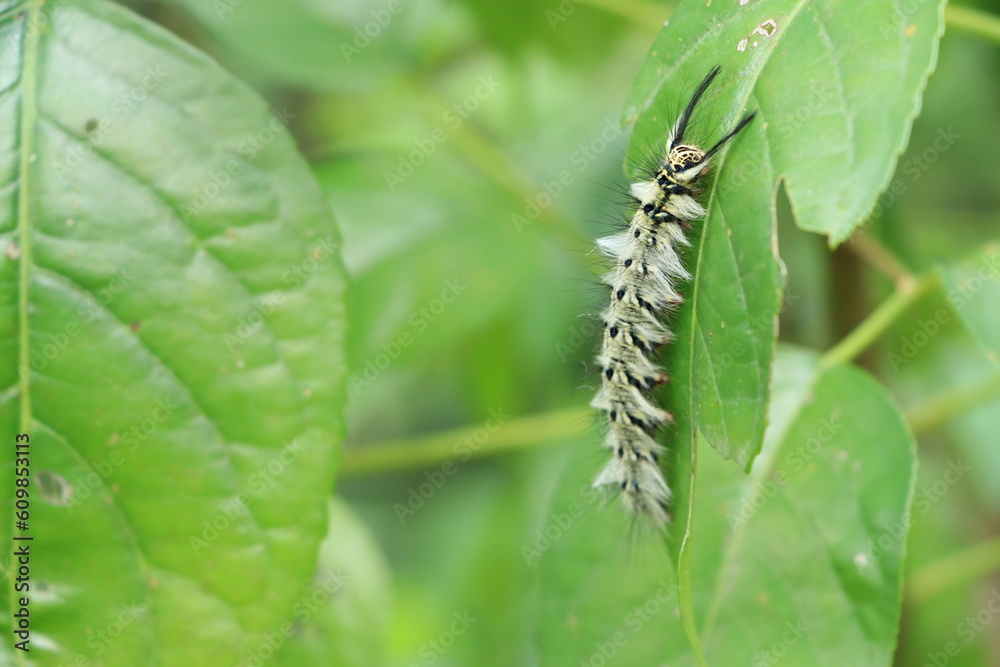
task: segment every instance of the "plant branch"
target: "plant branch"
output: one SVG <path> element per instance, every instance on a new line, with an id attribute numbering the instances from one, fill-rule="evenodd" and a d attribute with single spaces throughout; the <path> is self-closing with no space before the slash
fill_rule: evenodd
<path id="1" fill-rule="evenodd" d="M 479 432 L 486 430 L 486 426 L 471 426 L 432 434 L 422 437 L 355 446 L 346 449 L 340 467 L 340 474 L 354 476 L 376 474 L 405 469 L 421 469 L 456 458 L 480 457 L 522 449 L 549 442 L 557 442 L 580 436 L 589 429 L 591 410 L 575 408 L 506 420 L 482 442 Z"/>
<path id="2" fill-rule="evenodd" d="M 974 8 L 949 3 L 945 7 L 945 19 L 947 28 L 962 31 L 982 37 L 994 42 L 1000 44 L 1000 18 Z"/>
<path id="3" fill-rule="evenodd" d="M 847 247 L 856 255 L 885 275 L 899 287 L 915 282 L 915 277 L 904 265 L 899 258 L 873 236 L 862 232 L 855 235 Z"/>
<path id="4" fill-rule="evenodd" d="M 472 122 L 464 122 L 453 129 L 450 134 L 453 145 L 469 162 L 507 193 L 518 206 L 524 206 L 525 201 L 532 201 L 538 196 L 539 188 L 526 179 L 499 146 L 476 128 Z M 572 246 L 581 242 L 579 231 L 574 222 L 562 212 L 554 202 L 548 206 L 539 206 L 538 222 L 550 225 L 551 229 Z M 442 118 L 446 118 L 450 107 L 432 90 L 421 82 L 414 84 L 417 98 L 424 116 L 432 123 L 440 123 Z"/>
<path id="5" fill-rule="evenodd" d="M 933 273 L 928 273 L 913 281 L 903 284 L 858 326 L 823 355 L 818 365 L 821 370 L 837 363 L 849 362 L 866 349 L 885 332 L 888 327 L 908 308 L 916 302 L 936 284 L 937 276 Z"/>
<path id="6" fill-rule="evenodd" d="M 906 586 L 906 598 L 909 603 L 918 604 L 938 594 L 961 585 L 972 582 L 1000 569 L 1000 538 L 995 538 L 967 548 L 939 559 L 921 568 L 908 579 Z"/>
<path id="7" fill-rule="evenodd" d="M 974 408 L 993 399 L 1000 399 L 1000 375 L 991 375 L 970 385 L 946 390 L 918 404 L 907 411 L 907 419 L 914 433 L 918 434 L 933 429 Z"/>
<path id="8" fill-rule="evenodd" d="M 676 2 L 670 2 L 666 5 L 638 0 L 590 0 L 590 5 L 606 12 L 628 20 L 640 27 L 649 30 L 658 31 L 676 7 Z"/>

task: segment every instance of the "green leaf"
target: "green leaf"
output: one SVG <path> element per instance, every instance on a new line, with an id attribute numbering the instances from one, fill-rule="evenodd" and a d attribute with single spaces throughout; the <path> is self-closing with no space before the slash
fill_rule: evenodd
<path id="1" fill-rule="evenodd" d="M 276 3 L 269 0 L 160 0 L 182 7 L 212 36 L 209 43 L 222 51 L 225 62 L 234 61 L 234 65 L 246 68 L 248 76 L 281 87 L 292 85 L 323 91 L 369 91 L 374 83 L 410 69 L 417 60 L 428 57 L 426 52 L 458 48 L 467 38 L 461 30 L 466 23 L 436 3 L 417 3 L 406 0 L 385 0 L 373 3 L 314 0 L 288 0 Z"/>
<path id="2" fill-rule="evenodd" d="M 360 11 L 350 11 L 348 4 L 323 4 L 310 0 L 290 0 L 280 3 L 273 3 L 262 0 L 226 0 L 206 2 L 202 0 L 169 0 L 190 12 L 194 19 L 208 30 L 224 49 L 268 78 L 281 82 L 331 90 L 346 85 L 359 86 L 368 78 L 378 75 L 378 51 L 384 51 L 385 41 L 382 31 L 395 15 L 385 11 L 386 18 L 380 22 Z M 365 34 L 365 27 L 370 23 L 369 34 Z"/>
<path id="3" fill-rule="evenodd" d="M 747 3 L 707 3 L 683 2 L 657 39 L 639 75 L 626 109 L 625 118 L 636 123 L 636 134 L 658 146 L 657 138 L 665 136 L 682 100 L 715 63 L 723 67 L 724 79 L 716 83 L 702 112 L 704 143 L 717 136 L 746 110 L 757 110 L 757 136 L 739 141 L 730 159 L 747 171 L 764 171 L 771 186 L 783 179 L 800 228 L 829 235 L 831 244 L 843 242 L 868 216 L 893 173 L 898 156 L 907 144 L 912 123 L 920 109 L 923 90 L 936 62 L 938 41 L 944 29 L 943 0 L 901 6 L 888 0 L 860 3 L 843 0 L 757 0 Z"/>
<path id="4" fill-rule="evenodd" d="M 0 433 L 30 433 L 33 660 L 42 665 L 97 661 L 107 664 L 233 664 L 279 627 L 313 570 L 318 546 L 326 529 L 326 498 L 332 485 L 343 398 L 343 282 L 337 233 L 308 167 L 299 156 L 280 114 L 194 49 L 115 5 L 95 0 L 59 4 L 30 0 L 0 14 L 5 46 L 0 55 L 3 206 L 0 211 Z M 3 533 L 10 545 L 13 461 L 5 456 L 0 469 Z M 4 596 L 2 630 L 10 638 L 13 590 Z M 5 641 L 0 660 L 12 661 L 15 650 Z"/>
<path id="5" fill-rule="evenodd" d="M 330 504 L 329 528 L 321 548 L 318 568 L 311 584 L 293 607 L 294 626 L 288 625 L 288 641 L 283 643 L 273 662 L 274 667 L 310 665 L 326 665 L 330 667 L 368 667 L 382 664 L 385 638 L 388 629 L 391 598 L 391 583 L 387 563 L 378 546 L 363 524 L 342 501 L 335 499 Z"/>
<path id="6" fill-rule="evenodd" d="M 521 545 L 521 552 L 529 566 L 538 568 L 540 582 L 537 621 L 538 664 L 604 664 L 656 664 L 687 665 L 691 662 L 675 662 L 677 657 L 691 652 L 678 616 L 676 579 L 669 555 L 661 542 L 627 524 L 618 502 L 608 502 L 597 489 L 592 488 L 593 468 L 583 453 L 597 446 L 597 441 L 579 443 L 567 450 L 562 468 L 551 466 L 554 475 L 560 475 L 560 484 L 548 512 Z"/>
<path id="7" fill-rule="evenodd" d="M 773 198 L 783 180 L 799 228 L 826 234 L 834 245 L 844 240 L 866 219 L 892 174 L 920 105 L 921 95 L 936 58 L 938 40 L 943 28 L 943 2 L 919 4 L 905 12 L 890 1 L 856 4 L 843 1 L 765 0 L 744 3 L 683 2 L 657 39 L 638 76 L 623 117 L 635 125 L 630 156 L 635 164 L 654 147 L 662 146 L 673 122 L 706 72 L 717 63 L 723 71 L 701 103 L 688 135 L 703 146 L 709 146 L 750 110 L 758 115 L 715 163 L 719 175 L 707 191 L 708 215 L 698 226 L 702 231 L 697 257 L 687 262 L 695 277 L 686 294 L 690 297 L 676 320 L 677 341 L 665 353 L 665 366 L 673 378 L 666 405 L 679 417 L 671 445 L 670 477 L 675 494 L 674 548 L 677 552 L 682 602 L 686 600 L 691 555 L 684 548 L 691 516 L 697 432 L 720 454 L 748 468 L 759 451 L 763 435 L 782 277 L 775 251 Z"/>
<path id="8" fill-rule="evenodd" d="M 700 571 L 696 580 L 714 579 L 713 596 L 700 625 L 709 664 L 746 664 L 772 655 L 794 664 L 827 665 L 891 665 L 899 619 L 904 555 L 915 470 L 915 443 L 897 407 L 879 384 L 862 371 L 843 365 L 818 370 L 811 354 L 784 354 L 776 365 L 774 427 L 739 496 L 727 502 L 702 502 L 695 516 L 692 561 Z M 697 483 L 712 488 L 719 477 L 738 474 L 709 455 Z M 721 553 L 700 537 L 703 524 L 711 536 L 724 523 L 732 527 Z"/>
<path id="9" fill-rule="evenodd" d="M 986 352 L 987 357 L 996 364 L 1000 364 L 1000 309 L 996 308 L 1000 300 L 1000 259 L 997 243 L 990 243 L 978 254 L 965 261 L 941 267 L 940 274 L 947 299 L 963 324 Z"/>
<path id="10" fill-rule="evenodd" d="M 707 146 L 751 109 L 758 115 L 717 164 L 721 174 L 708 194 L 709 212 L 694 269 L 693 296 L 679 323 L 681 345 L 670 356 L 677 388 L 672 400 L 680 414 L 691 414 L 694 425 L 679 424 L 679 439 L 689 442 L 694 428 L 700 430 L 721 454 L 747 467 L 760 447 L 774 334 L 772 323 L 780 280 L 773 253 L 771 200 L 778 181 L 783 179 L 800 228 L 829 234 L 833 244 L 842 241 L 864 220 L 892 173 L 898 153 L 904 148 L 928 73 L 934 64 L 942 3 L 922 3 L 913 16 L 902 15 L 890 2 L 865 3 L 782 1 L 746 3 L 684 3 L 658 37 L 638 77 L 624 115 L 635 124 L 631 157 L 662 145 L 673 119 L 712 64 L 724 69 L 697 111 L 693 133 Z M 685 501 L 680 498 L 677 513 L 684 515 Z"/>
<path id="11" fill-rule="evenodd" d="M 699 628 L 694 640 L 710 665 L 773 664 L 776 657 L 795 665 L 888 665 L 891 661 L 899 616 L 903 555 L 915 467 L 914 443 L 898 410 L 882 388 L 862 371 L 843 365 L 819 370 L 814 353 L 783 350 L 776 365 L 772 428 L 749 477 L 715 456 L 703 456 L 696 486 L 700 498 L 689 539 L 692 624 Z M 620 664 L 699 665 L 679 617 L 682 594 L 671 575 L 665 548 L 656 540 L 630 533 L 616 505 L 603 510 L 572 464 L 548 520 L 529 544 L 541 561 L 539 664 L 594 664 L 596 654 Z"/>

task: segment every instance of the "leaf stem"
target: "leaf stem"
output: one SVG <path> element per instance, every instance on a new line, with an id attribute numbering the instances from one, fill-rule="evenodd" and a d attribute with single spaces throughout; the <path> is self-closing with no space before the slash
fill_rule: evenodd
<path id="1" fill-rule="evenodd" d="M 907 419 L 914 433 L 918 434 L 933 429 L 970 410 L 993 399 L 1000 399 L 1000 374 L 995 374 L 981 379 L 970 385 L 946 390 L 918 404 L 907 411 Z"/>
<path id="2" fill-rule="evenodd" d="M 663 4 L 646 2 L 642 0 L 590 0 L 589 4 L 594 7 L 625 19 L 646 30 L 659 31 L 676 6 L 676 2 L 670 2 Z"/>
<path id="3" fill-rule="evenodd" d="M 455 457 L 455 446 L 468 438 L 475 436 L 482 426 L 466 426 L 421 437 L 366 444 L 362 447 L 355 446 L 346 450 L 340 468 L 342 474 L 350 476 L 377 474 L 404 469 L 416 469 L 439 463 Z M 573 408 L 564 410 L 521 417 L 505 422 L 480 446 L 475 446 L 472 456 L 484 457 L 530 447 L 537 444 L 574 437 L 586 432 L 591 411 L 585 409 Z M 916 435 L 927 431 L 993 398 L 1000 398 L 1000 375 L 993 375 L 969 386 L 946 391 L 919 404 L 907 411 L 907 419 Z M 826 356 L 831 358 L 825 365 L 852 358 L 849 352 L 837 352 L 834 360 L 835 346 Z M 913 302 L 917 290 L 910 290 L 909 300 Z"/>
<path id="4" fill-rule="evenodd" d="M 346 449 L 340 467 L 340 474 L 354 476 L 376 474 L 405 469 L 420 469 L 460 457 L 464 460 L 471 457 L 480 457 L 527 448 L 537 444 L 562 441 L 585 433 L 589 427 L 591 411 L 578 408 L 499 421 L 500 425 L 482 443 L 481 431 L 489 431 L 485 425 L 464 427 L 416 438 L 368 444 Z"/>
<path id="5" fill-rule="evenodd" d="M 899 287 L 909 283 L 915 282 L 915 277 L 904 265 L 900 259 L 882 243 L 872 236 L 863 232 L 854 235 L 847 247 L 855 254 L 885 275 Z"/>
<path id="6" fill-rule="evenodd" d="M 941 558 L 923 567 L 912 575 L 907 582 L 906 589 L 907 602 L 917 604 L 948 590 L 977 580 L 1000 569 L 1000 536 L 971 546 Z"/>
<path id="7" fill-rule="evenodd" d="M 1000 44 L 1000 18 L 974 8 L 949 3 L 945 6 L 945 19 L 947 28 L 962 31 L 982 37 L 994 42 Z"/>
<path id="8" fill-rule="evenodd" d="M 818 368 L 821 370 L 838 363 L 847 363 L 866 349 L 909 307 L 917 301 L 937 283 L 937 276 L 933 273 L 927 273 L 912 282 L 905 282 L 857 327 L 821 357 Z"/>
<path id="9" fill-rule="evenodd" d="M 520 206 L 524 206 L 526 201 L 533 201 L 538 195 L 539 189 L 527 180 L 503 151 L 492 141 L 474 128 L 472 123 L 465 122 L 452 130 L 451 135 L 454 146 L 464 157 L 508 194 Z M 558 208 L 554 202 L 548 206 L 539 206 L 538 221 L 547 224 L 568 243 L 575 245 L 581 243 L 580 235 L 575 223 Z M 442 118 L 446 118 L 450 108 L 435 92 L 421 82 L 413 83 L 423 114 L 431 123 L 440 123 Z"/>

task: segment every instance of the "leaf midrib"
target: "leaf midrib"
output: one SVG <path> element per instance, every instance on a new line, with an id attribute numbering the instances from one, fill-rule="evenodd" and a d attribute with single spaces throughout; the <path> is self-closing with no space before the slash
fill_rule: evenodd
<path id="1" fill-rule="evenodd" d="M 31 263 L 30 209 L 31 159 L 34 152 L 34 128 L 37 115 L 37 101 L 36 84 L 38 45 L 40 30 L 30 27 L 39 25 L 41 0 L 29 0 L 24 29 L 23 53 L 21 121 L 19 143 L 19 180 L 17 204 L 18 236 L 20 255 L 19 278 L 19 377 L 20 405 L 19 432 L 27 432 L 31 424 L 29 331 L 29 283 Z"/>
<path id="2" fill-rule="evenodd" d="M 18 306 L 19 332 L 18 387 L 20 402 L 18 433 L 28 433 L 31 425 L 29 330 L 29 283 L 31 262 L 30 209 L 31 164 L 34 151 L 34 128 L 37 111 L 36 83 L 38 50 L 40 30 L 32 27 L 40 25 L 42 0 L 28 0 L 25 6 L 27 11 L 22 15 L 25 22 L 22 51 L 23 65 L 21 80 L 21 123 L 20 127 L 17 211 L 17 235 L 20 253 Z M 17 596 L 13 577 L 8 577 L 9 609 L 14 609 Z M 17 663 L 23 666 L 27 662 L 26 652 L 17 651 Z M 14 508 L 12 502 L 11 509 L 12 516 Z"/>

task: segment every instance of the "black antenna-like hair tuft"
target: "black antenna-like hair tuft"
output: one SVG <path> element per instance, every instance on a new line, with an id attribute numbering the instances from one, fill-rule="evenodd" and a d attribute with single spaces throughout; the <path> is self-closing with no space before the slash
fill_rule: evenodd
<path id="1" fill-rule="evenodd" d="M 751 112 L 742 118 L 737 125 L 711 148 L 703 155 L 702 162 L 706 161 L 726 144 L 730 140 L 753 120 L 757 112 Z"/>
<path id="2" fill-rule="evenodd" d="M 721 71 L 721 67 L 716 65 L 708 74 L 699 85 L 688 104 L 677 121 L 674 127 L 671 138 L 671 144 L 668 148 L 668 150 L 672 149 L 681 144 L 689 121 L 700 99 L 716 77 Z"/>

